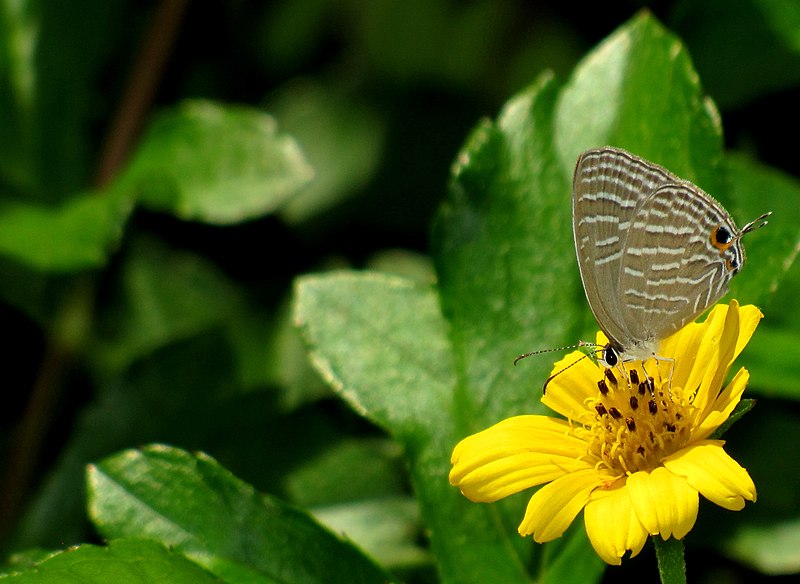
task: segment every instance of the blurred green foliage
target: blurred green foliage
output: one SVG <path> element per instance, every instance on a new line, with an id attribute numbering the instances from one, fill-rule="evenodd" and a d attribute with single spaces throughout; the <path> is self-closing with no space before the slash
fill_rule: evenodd
<path id="1" fill-rule="evenodd" d="M 508 415 L 542 411 L 536 394 L 550 367 L 546 358 L 512 369 L 511 359 L 523 351 L 571 343 L 594 330 L 576 271 L 569 213 L 571 166 L 584 148 L 611 143 L 655 160 L 721 198 L 740 224 L 771 208 L 771 225 L 747 241 L 748 264 L 733 286 L 735 298 L 761 306 L 767 316 L 740 362 L 750 369 L 757 406 L 727 433 L 728 448 L 753 474 L 760 500 L 736 515 L 704 508 L 687 544 L 690 574 L 796 574 L 800 479 L 791 448 L 800 440 L 800 314 L 797 310 L 800 176 L 790 140 L 799 130 L 800 7 L 792 0 L 626 2 L 570 7 L 562 3 L 515 0 L 289 0 L 217 3 L 0 0 L 0 297 L 7 341 L 0 526 L 10 580 L 61 583 L 66 572 L 86 582 L 218 581 L 231 582 L 431 582 L 600 581 L 604 571 L 579 528 L 543 548 L 516 536 L 524 497 L 485 507 L 469 503 L 447 484 L 450 451 L 457 440 Z M 101 172 L 122 121 L 138 130 L 110 175 Z M 646 553 L 605 578 L 653 578 L 653 559 Z M 158 89 L 139 112 L 120 107 L 150 82 Z M 167 68 L 134 65 L 152 46 Z M 154 42 L 172 25 L 175 44 Z"/>

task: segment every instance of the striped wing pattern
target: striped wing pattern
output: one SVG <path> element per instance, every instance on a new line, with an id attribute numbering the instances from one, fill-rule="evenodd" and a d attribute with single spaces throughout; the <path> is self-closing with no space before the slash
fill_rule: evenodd
<path id="1" fill-rule="evenodd" d="M 734 258 L 733 266 L 741 266 L 744 258 L 738 241 L 723 254 L 714 246 L 710 236 L 719 225 L 724 225 L 732 235 L 737 231 L 731 219 L 718 202 L 691 183 L 681 180 L 664 168 L 619 149 L 606 147 L 583 152 L 576 165 L 573 186 L 573 224 L 576 252 L 582 280 L 589 305 L 599 325 L 617 350 L 638 355 L 653 353 L 656 342 L 682 327 L 701 313 L 727 291 L 727 285 L 734 273 L 725 259 Z"/>
<path id="2" fill-rule="evenodd" d="M 619 279 L 622 254 L 625 247 L 631 222 L 637 208 L 656 188 L 680 180 L 665 169 L 618 149 L 604 148 L 584 152 L 577 161 L 573 183 L 573 230 L 580 273 L 589 305 L 601 329 L 619 349 L 628 342 L 630 336 L 622 316 L 623 309 L 619 292 Z"/>
<path id="3" fill-rule="evenodd" d="M 655 340 L 665 338 L 692 321 L 727 292 L 729 283 L 736 271 L 732 266 L 740 266 L 743 260 L 743 252 L 739 241 L 723 252 L 713 244 L 711 236 L 722 224 L 731 235 L 738 232 L 731 218 L 718 202 L 690 183 L 663 185 L 647 198 L 637 210 L 630 227 L 625 249 L 620 262 L 620 289 L 623 308 L 621 315 L 630 340 Z M 728 258 L 735 258 L 729 265 Z"/>

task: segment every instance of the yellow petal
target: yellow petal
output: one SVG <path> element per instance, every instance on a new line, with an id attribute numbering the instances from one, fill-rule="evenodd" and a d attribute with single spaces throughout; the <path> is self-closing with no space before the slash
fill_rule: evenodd
<path id="1" fill-rule="evenodd" d="M 702 412 L 701 416 L 707 415 L 715 403 L 733 358 L 740 332 L 739 303 L 732 299 L 714 355 L 715 359 L 708 362 L 706 374 L 694 402 L 695 406 Z"/>
<path id="2" fill-rule="evenodd" d="M 453 467 L 449 476 L 451 484 L 460 488 L 463 494 L 473 501 L 489 502 L 554 479 L 576 470 L 586 468 L 591 465 L 580 458 L 586 455 L 587 443 L 573 436 L 569 424 L 565 421 L 543 416 L 528 415 L 509 418 L 483 431 L 468 437 L 460 442 L 453 451 L 452 460 Z"/>
<path id="3" fill-rule="evenodd" d="M 732 300 L 730 305 L 715 305 L 703 323 L 691 323 L 662 342 L 659 348 L 660 355 L 673 358 L 675 365 L 672 375 L 672 385 L 694 391 L 706 379 L 706 388 L 714 388 L 721 386 L 721 381 L 715 387 L 712 381 L 715 374 L 723 379 L 727 370 L 749 341 L 763 315 L 757 307 L 750 305 L 740 307 L 736 300 Z M 722 357 L 719 344 L 724 335 L 727 338 Z M 714 400 L 713 395 L 708 398 Z M 717 359 L 711 360 L 716 355 Z"/>
<path id="4" fill-rule="evenodd" d="M 740 329 L 734 353 L 731 362 L 736 359 L 752 337 L 753 334 L 760 321 L 764 316 L 758 308 L 752 305 L 746 305 L 739 309 L 740 314 L 739 318 L 740 324 Z"/>
<path id="5" fill-rule="evenodd" d="M 702 325 L 702 336 L 694 354 L 688 353 L 675 356 L 677 362 L 686 361 L 691 363 L 692 368 L 683 388 L 689 392 L 696 392 L 694 406 L 704 413 L 710 401 L 716 398 L 716 393 L 709 395 L 712 382 L 715 378 L 720 368 L 720 351 L 735 348 L 735 338 L 731 344 L 731 336 L 724 333 L 738 323 L 738 304 L 732 303 L 728 308 L 723 305 L 717 306 Z M 716 390 L 721 386 L 721 381 Z"/>
<path id="6" fill-rule="evenodd" d="M 675 474 L 684 477 L 691 486 L 712 502 L 727 509 L 740 511 L 744 506 L 744 500 L 755 501 L 757 496 L 755 486 L 747 471 L 722 449 L 723 441 L 713 440 L 703 440 L 679 451 L 664 460 L 665 467 Z"/>
<path id="7" fill-rule="evenodd" d="M 544 486 L 532 496 L 527 507 L 525 515 L 518 529 L 520 534 L 524 536 L 532 534 L 534 540 L 540 543 L 552 540 L 561 536 L 587 502 L 591 491 L 609 479 L 593 468 L 587 468 L 566 475 Z"/>
<path id="8" fill-rule="evenodd" d="M 694 433 L 694 440 L 703 440 L 713 433 L 719 426 L 727 420 L 739 402 L 749 379 L 749 374 L 747 370 L 742 367 L 737 373 L 725 389 L 718 397 L 704 418 L 697 418 L 700 420 Z"/>
<path id="9" fill-rule="evenodd" d="M 602 378 L 602 372 L 592 360 L 580 351 L 574 351 L 555 364 L 552 373 L 553 377 L 546 386 L 546 391 L 541 400 L 547 407 L 567 418 L 573 420 L 578 419 L 581 413 L 586 411 L 585 399 L 597 396 L 597 381 Z"/>
<path id="10" fill-rule="evenodd" d="M 622 557 L 627 550 L 632 550 L 631 556 L 635 556 L 641 551 L 647 539 L 647 532 L 634 511 L 626 487 L 622 487 L 609 490 L 598 489 L 593 492 L 584 510 L 584 518 L 587 534 L 594 549 L 605 562 L 614 565 L 620 565 Z"/>
<path id="11" fill-rule="evenodd" d="M 659 467 L 648 473 L 641 471 L 628 477 L 627 484 L 632 505 L 640 521 L 651 535 L 659 534 L 665 540 L 672 536 L 681 539 L 690 531 L 696 521 L 699 504 L 698 492 L 688 484 L 685 478 L 674 474 L 665 468 Z"/>
<path id="12" fill-rule="evenodd" d="M 596 345 L 601 348 L 608 344 L 609 340 L 607 336 L 602 331 L 598 331 L 596 334 Z"/>
<path id="13" fill-rule="evenodd" d="M 710 332 L 712 337 L 715 331 L 721 330 L 728 311 L 728 305 L 716 305 L 708 315 L 703 323 L 691 323 L 666 339 L 659 345 L 659 353 L 675 359 L 675 367 L 672 373 L 672 382 L 674 386 L 694 389 L 699 385 L 707 366 L 706 361 L 701 361 L 701 346 L 709 347 L 703 342 Z"/>

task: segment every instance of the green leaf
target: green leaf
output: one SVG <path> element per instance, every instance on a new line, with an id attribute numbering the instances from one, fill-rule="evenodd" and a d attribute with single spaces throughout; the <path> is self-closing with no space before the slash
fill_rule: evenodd
<path id="1" fill-rule="evenodd" d="M 564 345 L 566 340 L 576 342 L 580 329 L 579 285 L 570 228 L 569 169 L 560 166 L 552 142 L 552 115 L 558 88 L 553 80 L 546 78 L 507 104 L 496 123 L 478 126 L 457 159 L 449 196 L 437 219 L 434 232 L 434 257 L 439 275 L 443 309 L 451 325 L 451 335 L 461 382 L 456 397 L 463 417 L 462 430 L 478 430 L 507 416 L 511 412 L 544 411 L 534 400 L 549 368 L 548 358 L 535 357 L 513 368 L 513 359 L 522 352 Z"/>
<path id="2" fill-rule="evenodd" d="M 216 453 L 229 466 L 248 472 L 247 478 L 260 484 L 279 485 L 290 466 L 312 449 L 307 448 L 299 453 L 295 445 L 303 435 L 286 440 L 288 422 L 281 423 L 269 415 L 274 406 L 268 392 L 241 394 L 233 379 L 231 357 L 220 330 L 206 332 L 152 351 L 129 366 L 123 373 L 90 371 L 94 374 L 96 397 L 79 412 L 57 460 L 49 468 L 47 475 L 29 499 L 24 517 L 15 534 L 13 549 L 35 546 L 53 547 L 86 541 L 84 474 L 86 465 L 134 444 L 145 444 L 159 440 L 182 444 Z M 273 453 L 270 466 L 263 464 L 264 452 Z M 316 426 L 315 439 L 322 433 L 318 420 Z M 284 448 L 288 442 L 294 449 Z"/>
<path id="3" fill-rule="evenodd" d="M 733 109 L 753 100 L 785 88 L 794 87 L 800 80 L 800 5 L 793 0 L 745 0 L 733 3 L 722 0 L 683 0 L 674 7 L 671 23 L 682 36 L 690 49 L 697 67 L 709 92 L 723 109 Z"/>
<path id="4" fill-rule="evenodd" d="M 89 141 L 90 129 L 96 135 L 98 112 L 106 113 L 106 97 L 95 95 L 98 71 L 106 66 L 111 46 L 118 49 L 122 23 L 131 24 L 120 17 L 124 4 L 116 2 L 86 2 L 78 10 L 64 2 L 21 0 L 3 3 L 0 7 L 0 120 L 0 178 L 3 184 L 40 202 L 57 203 L 86 186 L 92 148 Z"/>
<path id="5" fill-rule="evenodd" d="M 381 159 L 385 130 L 378 115 L 368 105 L 357 103 L 322 86 L 307 82 L 293 82 L 270 101 L 268 107 L 278 121 L 281 128 L 295 138 L 315 170 L 314 180 L 280 209 L 280 216 L 289 223 L 298 223 L 312 218 L 335 206 L 364 186 L 374 174 Z"/>
<path id="6" fill-rule="evenodd" d="M 33 548 L 13 553 L 5 560 L 4 564 L 0 569 L 0 574 L 7 575 L 35 567 L 39 563 L 51 557 L 54 553 L 53 551 L 40 548 Z"/>
<path id="7" fill-rule="evenodd" d="M 160 584 L 166 582 L 174 584 L 212 584 L 220 581 L 179 554 L 154 542 L 142 540 L 119 540 L 110 542 L 107 547 L 84 545 L 54 554 L 29 569 L 6 577 L 3 582 L 18 584 L 122 584 Z"/>
<path id="8" fill-rule="evenodd" d="M 152 209 L 171 213 L 182 219 L 221 225 L 233 224 L 256 218 L 274 211 L 299 192 L 313 178 L 313 172 L 293 138 L 278 132 L 274 118 L 253 108 L 226 106 L 204 101 L 187 101 L 180 106 L 161 115 L 151 124 L 133 160 L 120 179 L 117 187 L 124 191 L 133 190 L 144 205 Z"/>
<path id="9" fill-rule="evenodd" d="M 772 327 L 765 323 L 759 327 L 742 356 L 742 363 L 751 372 L 751 380 L 748 389 L 764 396 L 800 400 L 800 332 L 795 329 L 786 330 L 778 327 Z M 768 312 L 766 318 L 770 319 L 772 313 Z M 795 287 L 795 294 L 799 293 Z"/>
<path id="10" fill-rule="evenodd" d="M 451 359 L 436 298 L 431 288 L 417 285 L 405 279 L 376 273 L 335 273 L 300 278 L 296 285 L 295 300 L 296 320 L 304 336 L 311 344 L 313 361 L 327 381 L 358 411 L 398 435 L 411 438 L 427 430 L 426 418 L 441 411 L 447 404 L 454 379 Z"/>
<path id="11" fill-rule="evenodd" d="M 741 526 L 737 529 L 735 534 L 724 547 L 728 554 L 768 575 L 796 575 L 800 568 L 800 563 L 797 556 L 797 551 L 800 546 L 800 517 L 785 516 L 781 518 L 775 517 L 769 523 L 761 524 L 753 523 Z"/>
<path id="12" fill-rule="evenodd" d="M 153 239 L 134 240 L 125 258 L 114 304 L 108 311 L 100 326 L 101 333 L 91 352 L 91 357 L 96 365 L 106 372 L 121 370 L 135 360 L 163 346 L 192 336 L 225 322 L 241 304 L 237 291 L 230 281 L 209 262 L 200 256 L 172 249 Z"/>
<path id="13" fill-rule="evenodd" d="M 496 512 L 488 506 L 469 505 L 448 483 L 449 455 L 458 438 L 454 429 L 452 394 L 455 376 L 445 325 L 440 313 L 436 296 L 431 288 L 398 277 L 371 273 L 334 273 L 300 278 L 296 287 L 296 319 L 311 349 L 312 359 L 324 377 L 354 408 L 391 432 L 403 443 L 410 457 L 412 478 L 430 534 L 433 550 L 443 574 L 463 574 L 463 581 L 525 582 L 524 570 L 504 539 L 498 539 L 495 532 Z M 482 553 L 477 558 L 471 545 L 465 547 L 463 524 L 469 525 L 473 545 L 481 547 Z M 490 557 L 494 559 L 490 567 L 482 560 Z"/>
<path id="14" fill-rule="evenodd" d="M 781 172 L 758 163 L 744 156 L 733 154 L 727 157 L 728 179 L 735 203 L 735 213 L 740 216 L 739 224 L 743 224 L 768 211 L 772 211 L 768 226 L 744 238 L 747 255 L 747 262 L 742 274 L 734 279 L 731 286 L 733 292 L 731 296 L 744 302 L 764 306 L 779 287 L 794 265 L 797 253 L 800 248 L 800 228 L 797 223 L 797 202 L 800 198 L 800 181 Z M 783 316 L 779 315 L 767 315 L 769 321 Z"/>
<path id="15" fill-rule="evenodd" d="M 555 125 L 555 139 L 562 162 L 571 171 L 579 154 L 586 149 L 606 145 L 619 146 L 666 167 L 681 178 L 692 181 L 723 202 L 727 200 L 720 165 L 722 158 L 722 135 L 719 115 L 713 102 L 704 94 L 688 53 L 679 40 L 648 13 L 643 11 L 605 40 L 581 62 L 560 97 Z"/>
<path id="16" fill-rule="evenodd" d="M 32 1 L 6 2 L 0 7 L 0 114 L 5 122 L 0 125 L 0 175 L 5 182 L 23 190 L 31 188 L 34 180 L 31 126 L 35 97 L 35 82 L 36 78 L 35 49 L 39 36 L 38 15 Z"/>
<path id="17" fill-rule="evenodd" d="M 292 322 L 291 310 L 288 301 L 281 301 L 271 314 L 267 314 L 258 307 L 245 307 L 237 312 L 227 325 L 225 331 L 236 362 L 237 383 L 245 390 L 256 391 L 269 387 L 278 389 L 281 409 L 289 411 L 331 395 L 330 391 L 308 361 L 306 351 L 299 334 Z"/>
<path id="18" fill-rule="evenodd" d="M 774 211 L 767 226 L 748 236 L 745 241 L 747 261 L 741 274 L 732 281 L 730 297 L 737 298 L 740 302 L 756 304 L 761 307 L 765 317 L 743 355 L 742 363 L 751 371 L 751 386 L 762 395 L 769 395 L 800 399 L 800 320 L 796 310 L 791 309 L 800 291 L 800 280 L 797 276 L 796 259 L 800 244 L 800 228 L 797 223 L 797 203 L 800 199 L 800 181 L 774 169 L 768 168 L 744 156 L 735 154 L 728 157 L 728 178 L 736 203 L 736 211 L 743 222 L 753 219 L 765 211 Z"/>
<path id="19" fill-rule="evenodd" d="M 421 283 L 434 284 L 436 278 L 430 257 L 409 250 L 399 249 L 387 249 L 379 251 L 369 258 L 365 265 L 370 270 L 406 277 Z"/>
<path id="20" fill-rule="evenodd" d="M 756 400 L 750 399 L 742 399 L 736 406 L 734 410 L 725 422 L 716 429 L 710 437 L 710 439 L 720 439 L 731 427 L 734 424 L 743 418 L 756 404 Z"/>
<path id="21" fill-rule="evenodd" d="M 110 252 L 122 235 L 122 229 L 131 209 L 131 202 L 118 194 L 104 193 L 86 193 L 74 197 L 56 207 L 20 202 L 8 202 L 0 206 L 0 253 L 25 265 L 42 271 L 53 272 L 67 272 L 104 266 Z"/>
<path id="22" fill-rule="evenodd" d="M 420 533 L 419 508 L 414 499 L 410 497 L 388 497 L 314 509 L 314 517 L 335 533 L 346 533 L 348 537 L 366 551 L 382 565 L 391 568 L 417 566 L 430 563 L 431 559 L 428 553 L 419 546 Z"/>
<path id="23" fill-rule="evenodd" d="M 128 450 L 88 468 L 89 514 L 103 537 L 147 537 L 179 551 L 227 582 L 270 581 L 306 583 L 339 581 L 384 583 L 392 579 L 350 545 L 340 540 L 317 524 L 306 515 L 274 498 L 260 494 L 204 454 L 193 455 L 172 447 L 155 445 L 139 450 Z"/>
<path id="24" fill-rule="evenodd" d="M 319 507 L 345 502 L 371 500 L 389 495 L 396 496 L 402 493 L 406 477 L 399 460 L 399 447 L 386 438 L 372 439 L 361 437 L 359 439 L 343 438 L 328 444 L 321 451 L 301 462 L 296 462 L 283 478 L 283 486 L 290 500 L 303 507 Z M 327 436 L 326 442 L 332 442 L 332 436 Z"/>

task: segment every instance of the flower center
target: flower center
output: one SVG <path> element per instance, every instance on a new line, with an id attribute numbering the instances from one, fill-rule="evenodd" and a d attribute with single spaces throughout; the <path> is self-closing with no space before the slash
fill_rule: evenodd
<path id="1" fill-rule="evenodd" d="M 590 434 L 589 454 L 598 458 L 601 464 L 610 470 L 622 474 L 630 474 L 642 470 L 651 470 L 659 466 L 663 458 L 681 448 L 688 440 L 691 434 L 692 404 L 693 395 L 685 396 L 682 388 L 671 387 L 669 379 L 647 377 L 641 365 L 639 369 L 633 367 L 625 368 L 625 377 L 618 379 L 619 371 L 605 370 L 604 378 L 598 382 L 598 396 L 588 406 L 596 412 L 595 419 L 586 421 L 584 427 Z"/>

